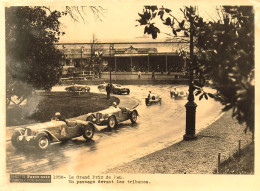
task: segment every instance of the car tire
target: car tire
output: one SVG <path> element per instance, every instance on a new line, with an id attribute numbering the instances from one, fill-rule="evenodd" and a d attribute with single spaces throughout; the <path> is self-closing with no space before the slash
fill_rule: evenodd
<path id="1" fill-rule="evenodd" d="M 45 150 L 49 147 L 50 143 L 50 139 L 48 135 L 45 133 L 41 133 L 37 135 L 35 139 L 35 148 L 39 150 Z"/>
<path id="2" fill-rule="evenodd" d="M 82 90 L 82 92 L 86 92 L 87 91 L 84 87 Z"/>
<path id="3" fill-rule="evenodd" d="M 20 141 L 19 142 L 18 138 L 21 134 L 17 131 L 15 132 L 14 132 L 11 138 L 11 142 L 14 147 L 18 149 L 22 147 L 22 145 Z"/>
<path id="4" fill-rule="evenodd" d="M 83 136 L 87 141 L 92 139 L 94 135 L 95 131 L 95 127 L 91 124 L 87 124 L 89 125 L 84 126 L 83 131 Z"/>
<path id="5" fill-rule="evenodd" d="M 117 125 L 117 121 L 115 116 L 110 116 L 108 119 L 107 125 L 109 129 L 115 128 Z"/>
<path id="6" fill-rule="evenodd" d="M 127 93 L 128 96 L 130 94 L 130 90 L 128 90 Z"/>
<path id="7" fill-rule="evenodd" d="M 90 88 L 89 89 L 88 87 L 87 92 L 90 92 Z"/>
<path id="8" fill-rule="evenodd" d="M 135 124 L 137 120 L 137 112 L 135 110 L 131 112 L 130 115 L 130 121 L 133 123 L 131 124 Z"/>

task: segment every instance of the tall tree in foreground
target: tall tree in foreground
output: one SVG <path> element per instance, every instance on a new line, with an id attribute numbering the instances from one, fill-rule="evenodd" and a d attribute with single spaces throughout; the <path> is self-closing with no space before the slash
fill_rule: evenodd
<path id="1" fill-rule="evenodd" d="M 6 68 L 7 78 L 6 82 L 7 88 L 7 104 L 11 101 L 11 97 L 15 95 L 22 101 L 24 99 L 29 95 L 34 88 L 48 90 L 59 81 L 61 74 L 62 66 L 59 62 L 63 55 L 55 48 L 54 43 L 57 43 L 61 34 L 60 29 L 60 23 L 58 19 L 61 17 L 62 13 L 58 11 L 51 11 L 43 7 L 9 7 L 5 9 L 6 22 L 5 20 L 6 38 Z"/>
<path id="2" fill-rule="evenodd" d="M 187 38 L 190 34 L 190 28 L 192 28 L 195 36 L 197 53 L 196 60 L 192 60 L 194 64 L 192 69 L 196 71 L 200 76 L 200 81 L 193 81 L 193 86 L 196 90 L 195 95 L 199 96 L 199 99 L 211 97 L 219 101 L 226 106 L 222 109 L 225 111 L 232 109 L 233 113 L 233 117 L 237 119 L 239 123 L 246 123 L 248 129 L 254 134 L 254 106 L 255 102 L 254 93 L 255 86 L 254 81 L 254 18 L 253 6 L 225 6 L 220 8 L 218 13 L 220 18 L 216 21 L 205 21 L 195 10 L 198 8 L 190 7 L 186 7 L 181 10 L 183 14 L 183 20 L 179 20 L 173 15 L 171 10 L 167 8 L 154 6 L 144 6 L 143 13 L 139 13 L 140 18 L 137 21 L 144 26 L 144 33 L 151 35 L 155 40 L 160 32 L 160 30 L 156 25 L 155 18 L 159 17 L 163 24 L 169 27 L 173 35 L 177 36 L 181 31 Z M 217 94 L 213 95 L 204 91 L 203 87 L 207 78 L 212 79 L 213 87 L 217 90 Z M 191 27 L 189 20 L 191 19 L 194 21 Z"/>

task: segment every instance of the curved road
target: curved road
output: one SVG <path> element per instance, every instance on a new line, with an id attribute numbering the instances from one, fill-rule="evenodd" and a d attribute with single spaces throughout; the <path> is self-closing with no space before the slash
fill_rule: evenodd
<path id="1" fill-rule="evenodd" d="M 138 100 L 140 104 L 137 108 L 140 115 L 138 119 L 138 123 L 134 125 L 129 121 L 119 124 L 118 128 L 110 131 L 105 128 L 96 133 L 91 142 L 87 142 L 81 137 L 74 139 L 64 144 L 57 143 L 52 145 L 48 151 L 44 152 L 37 152 L 31 148 L 27 148 L 23 151 L 18 151 L 14 149 L 10 143 L 7 143 L 6 160 L 7 158 L 7 172 L 12 173 L 18 172 L 22 173 L 29 172 L 40 173 L 47 172 L 56 174 L 61 173 L 75 173 L 79 174 L 86 173 L 100 173 L 104 172 L 108 169 L 148 154 L 173 144 L 181 140 L 185 132 L 185 121 L 186 113 L 184 105 L 187 103 L 187 100 L 177 100 L 171 99 L 169 91 L 172 87 L 169 85 L 128 85 L 131 91 L 130 95 L 118 95 L 119 98 L 123 96 L 125 97 L 129 96 Z M 215 120 L 220 114 L 222 106 L 212 99 L 207 100 L 195 100 L 198 105 L 196 115 L 196 133 Z M 149 90 L 157 93 L 162 96 L 162 105 L 145 106 L 144 100 Z M 60 86 L 53 89 L 55 91 L 64 90 L 64 87 Z M 91 86 L 91 92 L 98 92 L 96 86 Z M 185 86 L 178 86 L 179 89 L 189 89 Z"/>

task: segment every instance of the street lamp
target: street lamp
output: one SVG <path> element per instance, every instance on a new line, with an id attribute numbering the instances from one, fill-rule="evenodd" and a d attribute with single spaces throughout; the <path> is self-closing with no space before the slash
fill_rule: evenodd
<path id="1" fill-rule="evenodd" d="M 186 131 L 184 136 L 183 137 L 184 140 L 192 140 L 196 138 L 195 132 L 196 116 L 196 109 L 197 105 L 194 101 L 194 97 L 193 74 L 193 68 L 194 64 L 193 53 L 194 46 L 193 41 L 193 34 L 194 36 L 193 27 L 193 19 L 190 19 L 190 66 L 189 87 L 188 104 L 187 102 L 185 106 L 186 108 Z"/>
<path id="2" fill-rule="evenodd" d="M 113 44 L 110 44 L 109 48 L 110 58 L 110 68 L 109 66 L 110 70 L 110 87 L 112 85 L 111 78 L 111 73 L 112 67 L 111 68 L 112 57 L 111 53 L 112 54 L 111 52 L 114 48 Z"/>

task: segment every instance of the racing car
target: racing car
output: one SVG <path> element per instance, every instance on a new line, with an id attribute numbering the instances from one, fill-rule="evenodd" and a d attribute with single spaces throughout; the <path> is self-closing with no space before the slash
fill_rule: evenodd
<path id="1" fill-rule="evenodd" d="M 107 125 L 107 126 L 109 129 L 114 128 L 118 125 L 118 123 L 129 120 L 134 124 L 137 120 L 138 113 L 136 109 L 131 109 L 123 107 L 118 107 L 116 103 L 114 101 L 113 105 L 106 109 L 98 112 L 93 113 L 89 113 L 86 118 L 86 121 L 90 121 L 95 124 L 98 125 L 103 126 Z"/>
<path id="2" fill-rule="evenodd" d="M 149 93 L 148 97 L 146 99 L 145 97 L 145 102 L 146 106 L 149 106 L 153 104 L 160 104 L 161 105 L 162 104 L 162 100 L 161 96 L 160 96 L 156 93 Z"/>
<path id="3" fill-rule="evenodd" d="M 95 131 L 95 126 L 92 122 L 88 121 L 78 120 L 63 120 L 65 121 L 57 120 L 51 120 L 51 121 L 43 123 L 29 125 L 25 127 L 16 128 L 12 136 L 11 141 L 12 144 L 15 148 L 20 149 L 26 145 L 30 145 L 35 147 L 37 149 L 41 150 L 45 150 L 49 147 L 50 143 L 56 142 L 60 142 L 77 137 L 82 136 L 88 141 L 91 140 L 94 135 Z"/>

